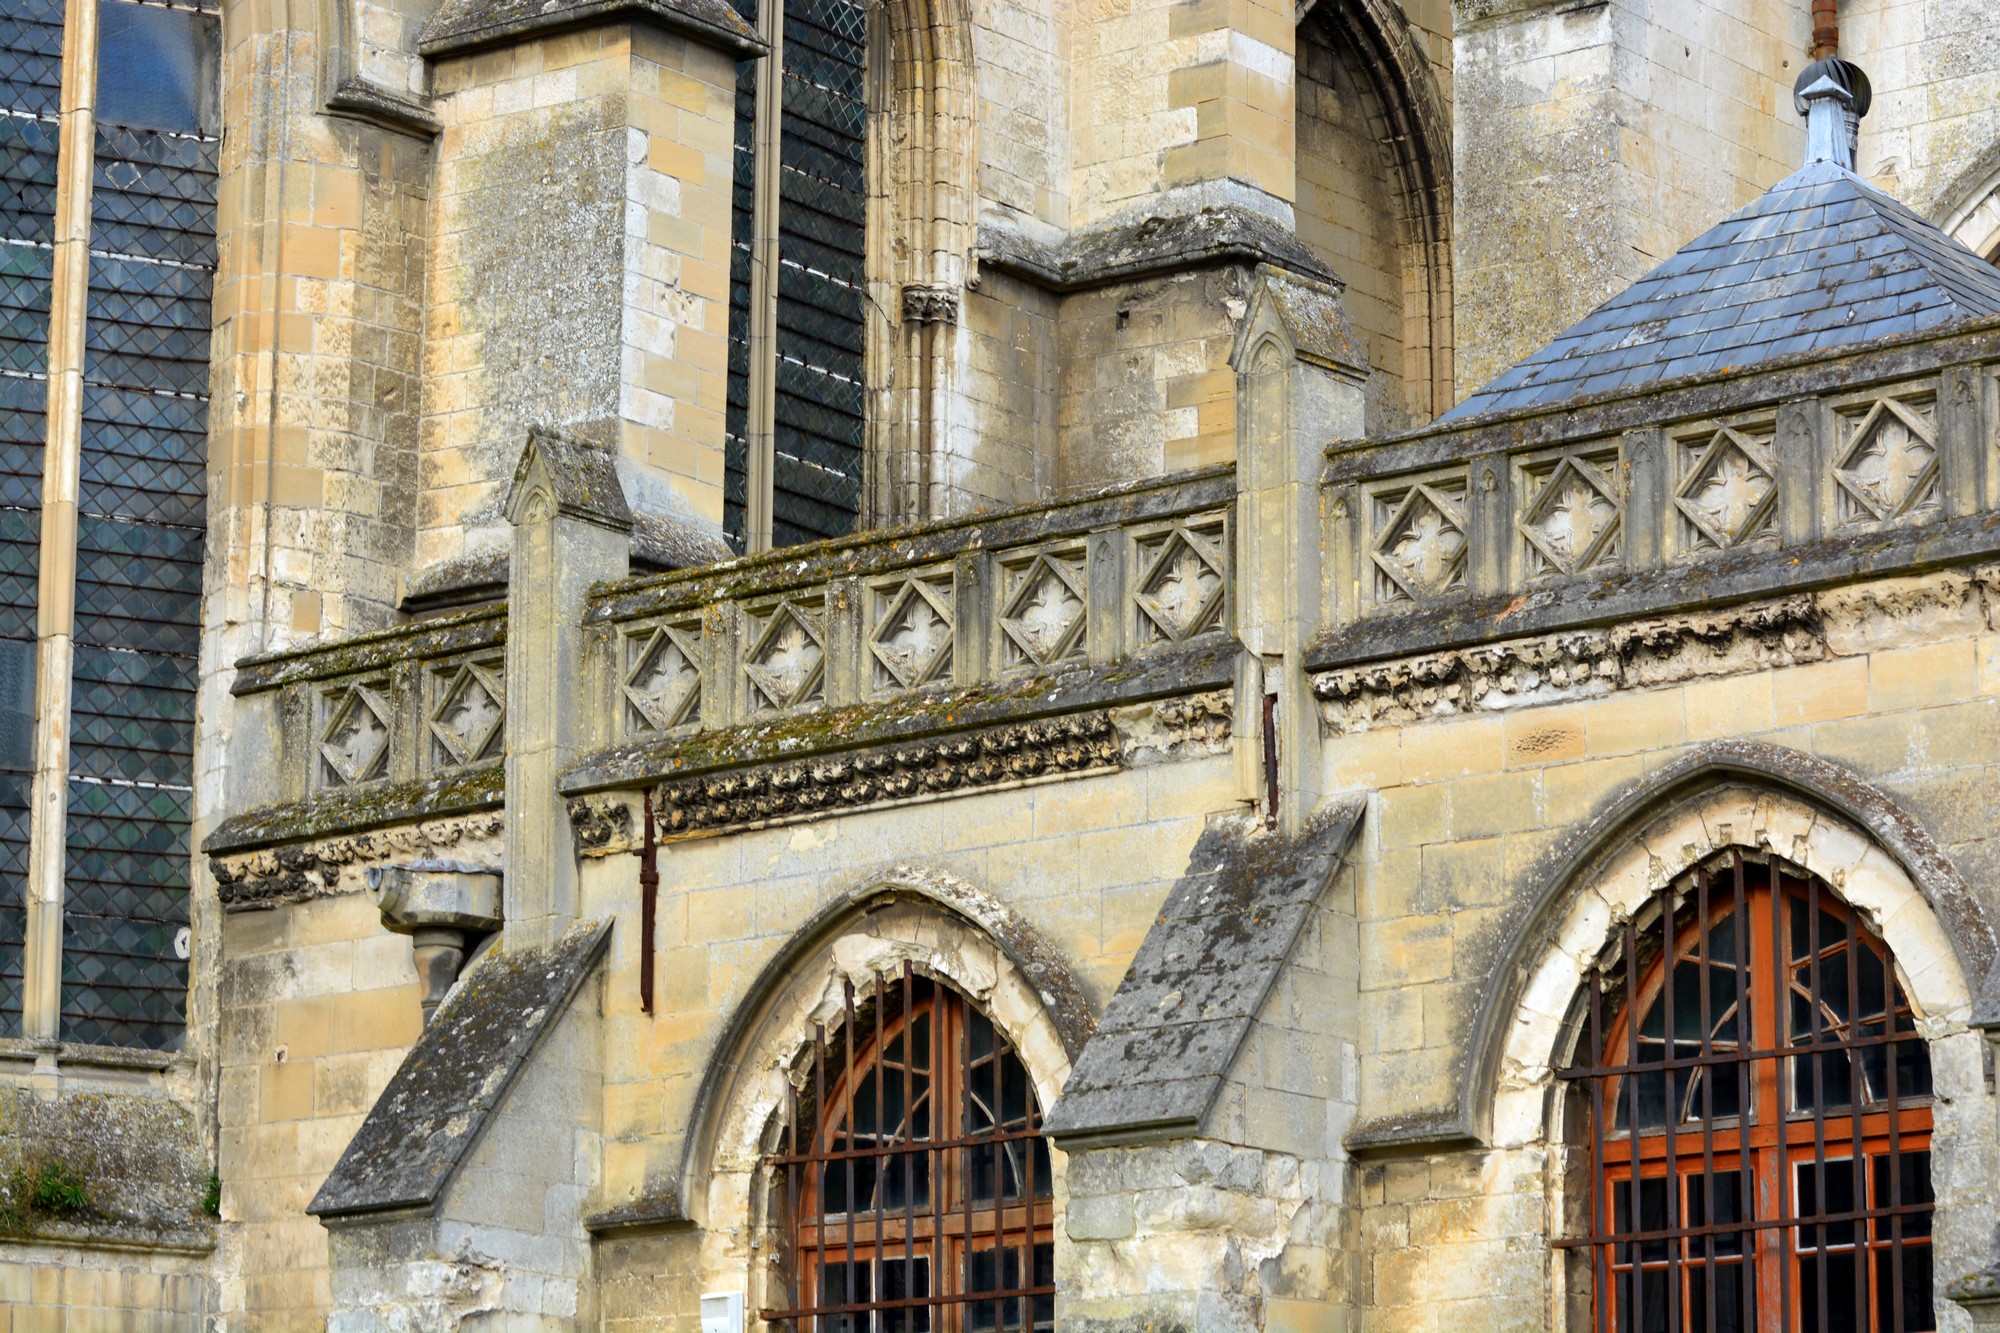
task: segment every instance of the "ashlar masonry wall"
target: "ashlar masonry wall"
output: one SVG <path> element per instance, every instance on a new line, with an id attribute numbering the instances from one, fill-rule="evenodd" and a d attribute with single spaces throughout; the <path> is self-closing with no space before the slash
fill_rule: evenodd
<path id="1" fill-rule="evenodd" d="M 1378 792 L 1357 853 L 1362 1019 L 1360 1126 L 1491 1124 L 1489 1147 L 1453 1150 L 1389 1133 L 1357 1174 L 1369 1328 L 1399 1332 L 1464 1327 L 1539 1329 L 1563 1326 L 1560 1268 L 1547 1246 L 1559 1205 L 1563 1163 L 1547 1146 L 1559 1125 L 1545 1117 L 1548 1051 L 1507 1054 L 1498 1105 L 1462 1106 L 1469 1062 L 1493 1056 L 1470 1048 L 1481 998 L 1493 993 L 1509 936 L 1547 886 L 1554 852 L 1618 792 L 1711 741 L 1756 741 L 1846 768 L 1882 791 L 1936 841 L 1988 903 L 1996 865 L 1988 832 L 2000 814 L 1992 764 L 2000 722 L 2000 624 L 1987 570 L 1875 582 L 1817 596 L 1798 633 L 1751 652 L 1711 640 L 1690 649 L 1648 689 L 1554 682 L 1488 698 L 1490 706 L 1351 732 L 1337 716 L 1326 744 L 1327 788 Z M 1856 860 L 1871 844 L 1849 833 L 1820 847 L 1840 821 L 1799 822 L 1780 805 L 1763 815 L 1717 813 L 1685 834 L 1659 834 L 1653 874 L 1669 875 L 1710 841 L 1774 839 L 1774 849 L 1826 877 L 1886 934 L 1918 1002 L 1941 1086 L 1938 1172 L 1939 1280 L 1980 1263 L 1991 1204 L 1993 1104 L 1982 1068 L 1982 1037 L 1966 1028 L 1969 988 L 1930 909 Z M 1964 1327 L 1964 1311 L 1941 1298 L 1941 1327 Z M 1535 999 L 1536 1012 L 1568 1006 L 1571 990 Z M 1595 943 L 1565 943 L 1571 953 L 1595 956 L 1603 927 Z M 1501 1014 L 1496 1041 L 1519 1023 Z"/>
<path id="2" fill-rule="evenodd" d="M 806 922 L 846 900 L 863 901 L 911 880 L 940 875 L 990 899 L 1048 945 L 1096 1011 L 1115 988 L 1211 812 L 1237 809 L 1241 793 L 1234 757 L 1221 753 L 1180 758 L 1133 769 L 669 845 L 660 856 L 658 992 L 653 1016 L 639 1012 L 637 938 L 615 931 L 606 965 L 605 1205 L 614 1209 L 677 1192 L 699 1230 L 606 1236 L 598 1250 L 606 1329 L 663 1329 L 703 1291 L 739 1288 L 761 1258 L 751 1247 L 763 1220 L 754 1147 L 770 1101 L 704 1107 L 709 1123 L 690 1123 L 698 1087 L 713 1061 L 730 1067 L 756 1053 L 721 1048 L 725 1028 L 743 1005 L 779 1003 L 752 986 Z M 943 931 L 912 955 L 920 969 L 953 980 L 992 1008 L 1018 1041 L 1046 1109 L 1067 1074 L 1067 1057 L 1051 1038 L 1031 1038 L 1034 997 L 1010 1002 L 990 989 L 1018 985 L 992 943 L 956 946 Z M 583 884 L 586 916 L 636 901 L 636 867 L 628 856 L 587 863 Z M 795 960 L 797 984 L 817 996 L 841 951 Z M 736 1147 L 682 1169 L 689 1134 Z M 736 1068 L 732 1085 L 756 1086 L 756 1069 Z M 900 931 L 855 925 L 863 935 L 902 938 Z M 792 1033 L 786 1058 L 811 1038 L 802 1030 Z M 1070 1262 L 1058 1227 L 1058 1271 Z"/>
<path id="3" fill-rule="evenodd" d="M 387 932 L 355 869 L 328 896 L 223 916 L 218 1176 L 222 1179 L 222 1313 L 233 1327 L 255 1330 L 318 1327 L 331 1303 L 328 1235 L 305 1209 L 423 1027 L 410 939 Z"/>
<path id="4" fill-rule="evenodd" d="M 730 53 L 640 24 L 585 29 L 439 61 L 434 78 L 442 132 L 430 254 L 419 564 L 500 551 L 510 539 L 500 510 L 529 425 L 559 427 L 617 450 L 633 508 L 679 515 L 720 531 L 735 67 Z"/>
<path id="5" fill-rule="evenodd" d="M 1802 45 L 1810 29 L 1806 0 L 1713 3 L 1709 0 L 1617 0 L 1593 6 L 1530 2 L 1484 4 L 1457 29 L 1453 70 L 1457 377 L 1460 395 L 1485 383 L 1797 167 L 1804 124 L 1789 111 L 1792 81 L 1807 59 Z"/>

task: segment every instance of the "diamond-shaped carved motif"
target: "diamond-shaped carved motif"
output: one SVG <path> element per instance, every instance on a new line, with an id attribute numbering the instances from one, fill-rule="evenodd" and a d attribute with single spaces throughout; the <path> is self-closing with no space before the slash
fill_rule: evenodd
<path id="1" fill-rule="evenodd" d="M 1379 572 L 1378 596 L 1383 601 L 1428 599 L 1464 585 L 1465 514 L 1455 499 L 1433 485 L 1420 484 L 1412 486 L 1392 507 L 1370 554 Z"/>
<path id="2" fill-rule="evenodd" d="M 751 617 L 755 636 L 743 667 L 754 691 L 753 708 L 760 710 L 782 710 L 814 702 L 823 695 L 825 647 L 819 619 L 811 609 L 789 600 L 781 602 L 761 618 Z"/>
<path id="3" fill-rule="evenodd" d="M 1913 405 L 1886 398 L 1876 403 L 1854 428 L 1852 442 L 1835 473 L 1841 491 L 1843 519 L 1880 520 L 1897 517 L 1936 500 L 1939 466 L 1934 425 L 1928 413 Z"/>
<path id="4" fill-rule="evenodd" d="M 322 723 L 318 743 L 322 764 L 321 783 L 326 788 L 349 787 L 387 776 L 390 743 L 390 710 L 381 682 L 361 682 L 328 692 L 322 698 Z"/>
<path id="5" fill-rule="evenodd" d="M 1601 466 L 1588 459 L 1571 454 L 1560 459 L 1545 475 L 1529 502 L 1519 528 L 1531 551 L 1531 562 L 1543 566 L 1536 573 L 1574 574 L 1615 558 L 1623 510 L 1613 484 Z"/>
<path id="6" fill-rule="evenodd" d="M 1222 618 L 1226 593 L 1226 566 L 1221 522 L 1198 525 L 1181 525 L 1163 534 L 1139 540 L 1139 582 L 1135 600 L 1140 612 L 1139 628 L 1143 642 L 1180 642 L 1217 626 Z"/>
<path id="7" fill-rule="evenodd" d="M 875 590 L 874 597 L 877 614 L 869 642 L 874 661 L 874 678 L 877 689 L 912 689 L 948 675 L 952 660 L 955 623 L 955 599 L 948 579 L 912 579 Z"/>
<path id="8" fill-rule="evenodd" d="M 497 757 L 501 748 L 505 694 L 502 666 L 498 661 L 464 662 L 437 672 L 433 678 L 433 703 L 428 722 L 433 741 L 433 761 L 437 767 L 459 766 Z"/>
<path id="9" fill-rule="evenodd" d="M 698 713 L 701 691 L 700 652 L 696 635 L 679 627 L 663 626 L 627 636 L 628 666 L 624 689 L 628 704 L 628 730 L 635 732 L 665 732 L 694 720 Z"/>
<path id="10" fill-rule="evenodd" d="M 1767 530 L 1776 502 L 1775 468 L 1765 441 L 1726 427 L 1688 451 L 1692 456 L 1676 495 L 1676 504 L 1685 520 L 1689 547 L 1697 549 L 1727 549 L 1747 543 Z"/>
<path id="11" fill-rule="evenodd" d="M 1043 553 L 1019 569 L 1011 581 L 1000 619 L 1009 664 L 1044 666 L 1063 659 L 1081 656 L 1084 650 L 1087 605 L 1081 556 L 1067 557 Z"/>

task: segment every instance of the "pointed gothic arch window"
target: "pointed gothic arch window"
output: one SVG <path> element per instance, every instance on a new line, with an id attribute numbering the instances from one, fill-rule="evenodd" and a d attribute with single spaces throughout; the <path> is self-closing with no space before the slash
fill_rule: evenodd
<path id="1" fill-rule="evenodd" d="M 862 513 L 867 275 L 869 6 L 866 0 L 733 0 L 771 46 L 771 55 L 739 66 L 735 128 L 724 486 L 724 533 L 735 549 L 756 551 L 850 533 Z"/>
<path id="2" fill-rule="evenodd" d="M 1571 1124 L 1582 1127 L 1574 1237 L 1561 1242 L 1571 1255 L 1572 1290 L 1590 1292 L 1587 1327 L 1609 1333 L 1746 1332 L 1905 1333 L 1934 1329 L 1931 1170 L 1932 1084 L 1929 1052 L 1887 946 L 1827 886 L 1780 863 L 1761 864 L 1738 856 L 1672 885 L 1657 899 L 1650 923 L 1632 921 L 1587 984 L 1576 1056 L 1566 1071 Z"/>
<path id="3" fill-rule="evenodd" d="M 797 1333 L 991 1333 L 1053 1329 L 1053 1191 L 1042 1109 L 1021 1056 L 986 1014 L 950 987 L 906 969 L 900 977 L 878 981 L 862 1002 L 848 987 L 844 1020 L 832 1035 L 817 1029 L 803 1088 L 797 1088 L 781 1150 L 768 1158 L 789 1248 L 781 1308 L 761 1316 Z"/>

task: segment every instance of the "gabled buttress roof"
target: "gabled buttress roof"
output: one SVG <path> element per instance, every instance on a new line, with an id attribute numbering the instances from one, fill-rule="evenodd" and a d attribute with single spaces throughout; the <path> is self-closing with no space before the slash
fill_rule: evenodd
<path id="1" fill-rule="evenodd" d="M 1444 415 L 1445 422 L 1548 405 L 1574 397 L 1641 388 L 1682 376 L 1716 373 L 1795 354 L 1820 353 L 1977 317 L 2000 315 L 2000 272 L 1898 201 L 1832 161 L 1815 161 L 1795 172 L 1741 211 L 1700 236 L 1634 284 Z"/>

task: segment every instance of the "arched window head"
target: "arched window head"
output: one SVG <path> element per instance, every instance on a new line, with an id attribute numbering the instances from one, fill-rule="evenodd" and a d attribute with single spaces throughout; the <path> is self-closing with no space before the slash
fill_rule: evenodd
<path id="1" fill-rule="evenodd" d="M 771 55 L 739 66 L 735 129 L 724 488 L 724 534 L 737 550 L 762 550 L 852 532 L 861 517 L 864 439 L 864 364 L 868 191 L 867 0 L 733 0 L 771 46 Z"/>
<path id="2" fill-rule="evenodd" d="M 848 986 L 844 1017 L 832 1033 L 820 1027 L 797 1082 L 781 1149 L 767 1158 L 789 1247 L 782 1309 L 764 1311 L 763 1318 L 799 1333 L 934 1333 L 1053 1329 L 1053 1188 L 1041 1106 L 1020 1055 L 986 1015 L 951 988 L 906 968 L 899 978 L 879 978 L 865 998 Z"/>
<path id="3" fill-rule="evenodd" d="M 1565 1072 L 1574 1169 L 1589 1176 L 1572 1191 L 1571 1288 L 1589 1297 L 1574 1326 L 1614 1333 L 1791 1333 L 1910 1333 L 1934 1329 L 1931 1172 L 1932 1082 L 1929 1052 L 1887 946 L 1827 886 L 1780 863 L 1762 864 L 1736 854 L 1666 888 L 1646 918 L 1630 923 L 1585 987 L 1576 1055 Z"/>

